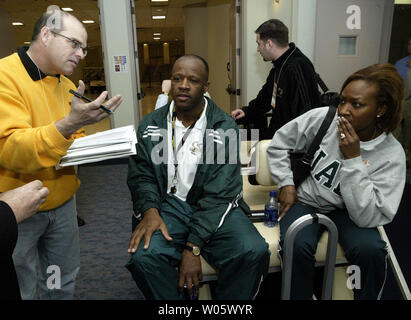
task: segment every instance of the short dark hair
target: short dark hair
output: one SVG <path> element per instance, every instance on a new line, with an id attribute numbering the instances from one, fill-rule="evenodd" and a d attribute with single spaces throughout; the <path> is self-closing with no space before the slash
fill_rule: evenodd
<path id="1" fill-rule="evenodd" d="M 209 66 L 206 60 L 200 56 L 195 54 L 187 54 L 178 58 L 176 62 L 180 59 L 185 58 L 193 58 L 201 61 L 204 66 L 204 68 L 206 72 L 206 81 L 208 81 L 209 75 Z"/>
<path id="2" fill-rule="evenodd" d="M 38 36 L 40 33 L 42 28 L 48 24 L 49 23 L 51 23 L 51 26 L 49 26 L 51 30 L 58 33 L 66 29 L 64 27 L 64 22 L 65 18 L 69 17 L 73 17 L 77 20 L 79 20 L 72 15 L 64 11 L 58 10 L 58 14 L 61 18 L 60 21 L 56 21 L 57 18 L 56 11 L 49 11 L 44 13 L 36 22 L 33 31 L 32 37 L 32 41 L 33 41 L 37 40 Z M 54 19 L 53 19 L 52 15 L 56 15 Z M 49 19 L 52 18 L 51 20 Z"/>
<path id="3" fill-rule="evenodd" d="M 270 19 L 259 26 L 254 32 L 260 35 L 260 39 L 266 41 L 270 39 L 280 47 L 286 47 L 289 43 L 289 32 L 287 26 L 281 21 L 277 19 Z"/>
<path id="4" fill-rule="evenodd" d="M 342 87 L 341 93 L 349 83 L 356 80 L 363 80 L 377 86 L 377 92 L 376 99 L 378 107 L 386 106 L 386 112 L 378 119 L 377 124 L 384 132 L 389 133 L 395 130 L 398 126 L 401 120 L 402 114 L 402 101 L 404 97 L 404 83 L 402 78 L 395 67 L 390 64 L 375 64 L 358 71 L 349 76 L 345 81 Z"/>

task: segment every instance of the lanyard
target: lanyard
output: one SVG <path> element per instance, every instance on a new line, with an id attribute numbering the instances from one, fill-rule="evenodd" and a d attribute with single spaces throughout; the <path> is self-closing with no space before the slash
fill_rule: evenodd
<path id="1" fill-rule="evenodd" d="M 202 111 L 200 114 L 197 118 L 189 127 L 186 132 L 183 136 L 177 148 L 177 150 L 175 146 L 175 126 L 176 114 L 175 107 L 173 107 L 172 122 L 172 143 L 174 159 L 175 172 L 174 175 L 172 182 L 171 193 L 174 194 L 178 191 L 176 187 L 178 182 L 178 165 L 177 154 L 183 146 L 199 118 L 201 117 L 202 113 Z"/>

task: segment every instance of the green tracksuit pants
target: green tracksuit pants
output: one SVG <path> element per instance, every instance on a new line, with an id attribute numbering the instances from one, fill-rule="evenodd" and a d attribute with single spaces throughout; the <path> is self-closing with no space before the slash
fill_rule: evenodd
<path id="1" fill-rule="evenodd" d="M 387 264 L 386 260 L 387 256 L 386 244 L 381 238 L 376 228 L 360 228 L 350 219 L 346 210 L 337 210 L 326 214 L 335 224 L 338 230 L 338 240 L 345 253 L 346 258 L 350 264 L 359 267 L 360 275 L 360 283 L 353 285 L 354 297 L 357 300 L 372 300 L 379 299 L 385 282 L 387 268 Z M 319 224 L 311 224 L 300 230 L 295 239 L 292 268 L 291 289 L 291 300 L 308 300 L 312 299 L 313 291 L 315 256 L 318 241 L 326 226 Z M 304 215 L 319 212 L 316 209 L 308 205 L 297 203 L 290 209 L 280 221 L 280 248 L 283 248 L 283 243 L 285 235 L 288 229 L 293 222 Z"/>
<path id="2" fill-rule="evenodd" d="M 250 221 L 241 208 L 235 208 L 226 216 L 223 224 L 215 233 L 210 241 L 201 248 L 201 254 L 208 262 L 219 270 L 218 280 L 216 288 L 216 299 L 253 299 L 257 293 L 260 284 L 268 270 L 270 253 L 268 245 Z M 165 239 L 160 231 L 153 232 L 149 248 L 144 251 L 142 240 L 136 253 L 132 254 L 126 266 L 131 273 L 139 288 L 147 299 L 156 299 L 160 300 L 167 299 L 173 300 L 184 299 L 184 295 L 178 291 L 178 283 L 179 277 L 178 268 L 189 231 L 189 223 L 194 210 L 190 205 L 174 196 L 168 196 L 162 205 L 160 214 L 166 225 L 169 233 L 173 240 L 170 242 Z M 133 218 L 133 230 L 137 221 Z"/>

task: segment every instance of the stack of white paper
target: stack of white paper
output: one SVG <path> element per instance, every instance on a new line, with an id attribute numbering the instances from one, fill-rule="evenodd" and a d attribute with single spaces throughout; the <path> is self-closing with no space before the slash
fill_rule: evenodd
<path id="1" fill-rule="evenodd" d="M 69 166 L 95 162 L 111 159 L 125 157 L 136 154 L 136 146 L 137 140 L 134 126 L 131 125 L 96 133 L 85 137 L 76 139 L 67 151 L 67 155 L 63 157 L 60 162 L 56 167 L 59 168 Z"/>

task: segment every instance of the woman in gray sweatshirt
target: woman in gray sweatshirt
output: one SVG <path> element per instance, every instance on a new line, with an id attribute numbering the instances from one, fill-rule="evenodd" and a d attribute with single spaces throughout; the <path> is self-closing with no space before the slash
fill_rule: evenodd
<path id="1" fill-rule="evenodd" d="M 376 227 L 391 222 L 397 212 L 403 193 L 406 171 L 404 150 L 391 133 L 398 126 L 401 115 L 401 103 L 404 93 L 403 81 L 393 65 L 379 64 L 360 70 L 348 77 L 342 86 L 341 99 L 338 110 L 312 161 L 310 176 L 295 190 L 290 163 L 289 152 L 304 152 L 311 144 L 327 112 L 327 107 L 313 109 L 290 122 L 276 132 L 267 151 L 268 162 L 272 177 L 280 189 L 280 248 L 289 225 L 303 215 L 318 212 L 325 214 L 336 224 L 339 234 L 339 241 L 350 264 L 359 266 L 361 283 L 354 286 L 354 299 L 378 299 L 381 294 L 386 275 L 386 243 L 382 240 Z M 320 224 L 313 224 L 301 230 L 295 240 L 292 276 L 291 299 L 312 299 L 315 255 L 318 240 L 324 229 Z"/>

